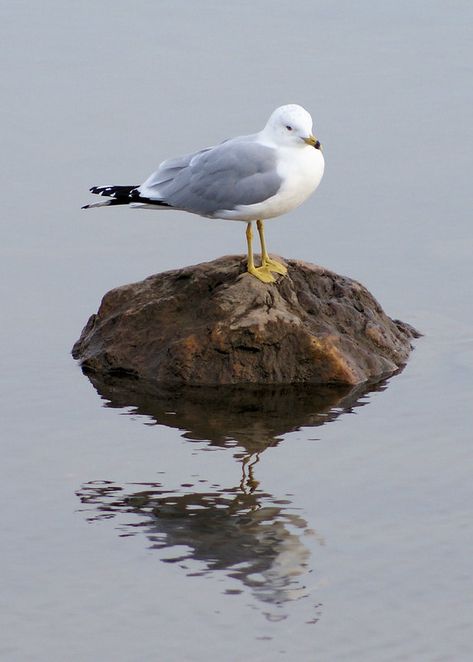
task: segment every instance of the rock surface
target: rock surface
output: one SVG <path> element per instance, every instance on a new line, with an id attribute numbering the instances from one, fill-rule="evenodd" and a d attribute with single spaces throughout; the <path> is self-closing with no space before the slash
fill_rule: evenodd
<path id="1" fill-rule="evenodd" d="M 278 278 L 275 284 L 264 284 L 245 272 L 246 260 L 241 256 L 226 256 L 213 261 L 151 276 L 143 281 L 113 289 L 105 295 L 97 314 L 92 315 L 73 349 L 74 358 L 79 359 L 84 369 L 101 374 L 123 375 L 146 379 L 166 386 L 235 384 L 240 383 L 269 384 L 309 383 L 314 384 L 357 384 L 393 373 L 405 363 L 412 348 L 411 339 L 419 335 L 410 325 L 388 318 L 374 298 L 360 283 L 317 266 L 299 261 L 284 261 L 288 268 L 288 276 Z"/>

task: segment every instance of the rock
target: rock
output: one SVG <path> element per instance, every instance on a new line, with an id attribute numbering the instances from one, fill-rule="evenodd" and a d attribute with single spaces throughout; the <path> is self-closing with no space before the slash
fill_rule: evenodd
<path id="1" fill-rule="evenodd" d="M 242 256 L 225 256 L 214 261 L 154 275 L 142 281 L 113 289 L 105 295 L 97 314 L 92 315 L 73 349 L 73 355 L 87 371 L 141 378 L 168 386 L 234 384 L 238 383 L 279 384 L 297 383 L 354 385 L 391 374 L 405 363 L 412 348 L 411 339 L 420 335 L 409 325 L 389 318 L 371 294 L 360 283 L 311 264 L 292 260 L 285 261 L 289 274 L 268 285 L 245 273 L 246 261 Z"/>

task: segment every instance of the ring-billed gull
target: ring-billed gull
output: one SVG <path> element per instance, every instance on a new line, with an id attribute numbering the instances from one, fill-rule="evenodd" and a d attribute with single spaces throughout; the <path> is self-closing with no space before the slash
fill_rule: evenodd
<path id="1" fill-rule="evenodd" d="M 285 266 L 269 257 L 265 243 L 263 221 L 283 214 L 297 207 L 311 195 L 320 183 L 324 170 L 324 161 L 320 142 L 312 134 L 312 119 L 309 113 L 299 105 L 289 104 L 278 108 L 272 113 L 263 129 L 255 134 L 237 137 L 194 153 L 164 161 L 154 173 L 141 185 L 129 186 L 95 186 L 90 189 L 92 193 L 109 197 L 106 201 L 87 205 L 83 208 L 117 205 L 126 205 L 166 210 L 174 209 L 187 211 L 204 217 L 247 222 L 248 272 L 263 282 L 274 282 L 273 272 L 285 275 L 287 271 Z M 260 267 L 255 267 L 252 246 L 252 224 L 256 220 L 261 246 L 262 263 Z"/>

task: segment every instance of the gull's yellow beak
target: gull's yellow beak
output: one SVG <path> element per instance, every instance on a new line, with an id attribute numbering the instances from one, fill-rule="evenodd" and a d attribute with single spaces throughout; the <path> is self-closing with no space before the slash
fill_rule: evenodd
<path id="1" fill-rule="evenodd" d="M 322 150 L 321 144 L 319 140 L 315 138 L 315 136 L 311 134 L 307 138 L 303 138 L 304 142 L 309 145 L 312 146 L 316 149 Z"/>

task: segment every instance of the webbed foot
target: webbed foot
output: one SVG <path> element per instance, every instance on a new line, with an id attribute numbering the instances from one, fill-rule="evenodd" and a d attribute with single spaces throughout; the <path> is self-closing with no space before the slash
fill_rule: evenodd
<path id="1" fill-rule="evenodd" d="M 275 278 L 272 275 L 269 270 L 266 266 L 256 267 L 251 267 L 249 266 L 247 271 L 253 276 L 265 283 L 270 283 L 275 282 Z"/>
<path id="2" fill-rule="evenodd" d="M 270 271 L 283 275 L 283 276 L 287 274 L 287 270 L 286 266 L 279 262 L 268 257 L 265 260 L 263 257 L 262 267 Z"/>

